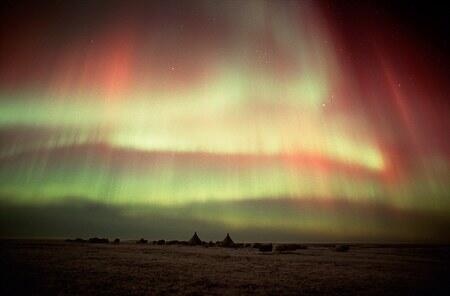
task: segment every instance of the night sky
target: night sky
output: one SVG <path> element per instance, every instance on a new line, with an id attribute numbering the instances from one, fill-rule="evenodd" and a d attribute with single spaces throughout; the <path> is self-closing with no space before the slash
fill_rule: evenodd
<path id="1" fill-rule="evenodd" d="M 237 240 L 286 241 L 449 242 L 450 216 L 450 105 L 449 21 L 444 8 L 420 2 L 312 1 L 166 1 L 146 3 L 123 1 L 42 1 L 34 4 L 6 0 L 1 4 L 0 69 L 0 237 L 40 237 L 105 236 L 187 239 L 196 230 L 202 239 L 220 240 L 229 231 Z"/>

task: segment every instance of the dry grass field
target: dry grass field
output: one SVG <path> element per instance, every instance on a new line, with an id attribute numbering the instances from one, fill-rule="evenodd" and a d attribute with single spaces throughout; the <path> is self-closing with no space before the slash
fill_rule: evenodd
<path id="1" fill-rule="evenodd" d="M 214 247 L 164 245 L 160 246 L 147 244 L 123 243 L 117 245 L 111 244 L 70 243 L 62 241 L 14 240 L 2 240 L 1 245 L 1 295 L 31 294 L 36 295 L 187 295 L 393 295 L 450 295 L 449 247 L 374 245 L 351 245 L 349 252 L 335 252 L 330 245 L 309 244 L 307 249 L 281 253 L 277 252 L 263 253 L 251 248 L 229 249 Z"/>

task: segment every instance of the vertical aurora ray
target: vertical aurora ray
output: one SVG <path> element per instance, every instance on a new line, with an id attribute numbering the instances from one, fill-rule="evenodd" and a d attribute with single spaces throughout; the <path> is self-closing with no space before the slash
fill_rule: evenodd
<path id="1" fill-rule="evenodd" d="M 351 48 L 334 25 L 335 20 L 314 2 L 271 2 L 257 1 L 215 3 L 199 1 L 191 5 L 110 7 L 94 16 L 85 12 L 70 12 L 68 8 L 61 8 L 68 24 L 65 28 L 58 27 L 59 18 L 31 14 L 26 22 L 14 26 L 14 14 L 4 21 L 9 24 L 2 38 L 0 93 L 0 200 L 7 203 L 44 206 L 75 198 L 120 207 L 124 216 L 141 216 L 156 212 L 174 218 L 181 216 L 206 223 L 217 223 L 236 229 L 264 228 L 295 233 L 315 233 L 334 240 L 345 235 L 350 239 L 385 239 L 402 240 L 439 239 L 440 231 L 448 224 L 450 181 L 448 140 L 444 139 L 448 120 L 439 105 L 443 98 L 439 91 L 419 82 L 414 86 L 400 70 L 407 66 L 394 61 L 392 51 L 368 36 L 369 50 L 364 52 L 370 59 L 360 61 L 342 48 Z M 434 217 L 438 222 L 417 226 L 428 217 Z M 428 145 L 427 134 L 439 139 Z M 404 47 L 414 46 L 413 42 L 406 40 Z"/>

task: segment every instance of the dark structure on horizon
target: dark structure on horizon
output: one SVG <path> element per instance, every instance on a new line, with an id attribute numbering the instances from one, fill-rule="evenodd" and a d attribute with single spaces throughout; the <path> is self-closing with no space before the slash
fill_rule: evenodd
<path id="1" fill-rule="evenodd" d="M 189 245 L 201 245 L 202 243 L 202 242 L 198 236 L 196 232 L 195 232 L 191 239 L 188 241 Z"/>
<path id="2" fill-rule="evenodd" d="M 235 245 L 234 241 L 231 238 L 228 232 L 225 238 L 221 243 L 221 246 L 224 247 L 234 247 Z"/>

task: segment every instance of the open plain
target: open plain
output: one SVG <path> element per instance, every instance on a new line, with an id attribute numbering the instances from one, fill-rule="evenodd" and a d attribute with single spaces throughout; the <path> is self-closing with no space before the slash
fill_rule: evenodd
<path id="1" fill-rule="evenodd" d="M 203 294 L 212 295 L 449 295 L 450 290 L 449 259 L 449 246 L 381 245 L 351 245 L 348 252 L 336 252 L 331 244 L 308 244 L 306 249 L 289 252 L 275 252 L 264 253 L 252 248 L 228 248 L 193 246 L 137 244 L 132 242 L 112 244 L 70 243 L 57 240 L 2 240 L 1 245 L 1 295 L 25 294 L 44 295 L 52 294 L 65 295 L 195 295 Z"/>

